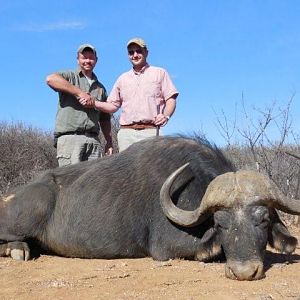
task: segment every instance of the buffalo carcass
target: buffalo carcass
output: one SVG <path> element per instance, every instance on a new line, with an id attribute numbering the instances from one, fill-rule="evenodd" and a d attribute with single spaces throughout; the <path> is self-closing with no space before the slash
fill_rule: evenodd
<path id="1" fill-rule="evenodd" d="M 224 254 L 226 259 L 225 273 L 227 277 L 240 280 L 254 280 L 264 277 L 264 258 L 267 242 L 281 252 L 292 253 L 296 247 L 297 239 L 291 236 L 279 217 L 275 209 L 294 214 L 300 214 L 300 202 L 292 199 L 286 199 L 274 184 L 262 175 L 253 171 L 236 171 L 218 148 L 209 144 L 206 140 L 180 137 L 157 137 L 136 143 L 123 152 L 113 156 L 47 171 L 34 181 L 5 196 L 0 203 L 0 255 L 22 260 L 30 259 L 30 243 L 38 244 L 40 248 L 55 254 L 67 257 L 92 258 L 133 258 L 150 256 L 157 260 L 166 260 L 174 258 L 183 258 L 208 261 Z"/>

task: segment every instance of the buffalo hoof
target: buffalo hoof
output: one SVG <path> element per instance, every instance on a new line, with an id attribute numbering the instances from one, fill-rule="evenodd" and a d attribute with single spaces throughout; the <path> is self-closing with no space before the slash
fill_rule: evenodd
<path id="1" fill-rule="evenodd" d="M 11 242 L 7 244 L 6 255 L 11 257 L 11 258 L 15 260 L 28 261 L 30 257 L 30 250 L 26 242 Z"/>

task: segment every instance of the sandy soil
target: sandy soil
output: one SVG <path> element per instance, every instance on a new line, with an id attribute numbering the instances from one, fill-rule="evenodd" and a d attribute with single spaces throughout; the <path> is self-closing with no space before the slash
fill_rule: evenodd
<path id="1" fill-rule="evenodd" d="M 266 257 L 266 278 L 258 281 L 246 282 L 233 281 L 224 277 L 224 263 L 202 263 L 193 261 L 173 260 L 166 262 L 154 261 L 150 258 L 136 259 L 102 260 L 98 259 L 89 260 L 64 258 L 44 255 L 35 260 L 24 262 L 13 261 L 9 258 L 0 258 L 0 299 L 146 299 L 258 299 L 262 300 L 283 299 L 300 299 L 300 246 L 298 246 L 295 253 L 289 256 L 268 251 Z M 300 228 L 294 228 L 290 230 L 300 240 Z"/>

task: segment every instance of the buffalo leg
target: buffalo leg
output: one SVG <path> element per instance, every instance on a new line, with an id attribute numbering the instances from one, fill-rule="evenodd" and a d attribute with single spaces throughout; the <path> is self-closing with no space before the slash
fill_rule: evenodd
<path id="1" fill-rule="evenodd" d="M 3 198 L 0 202 L 0 256 L 10 256 L 14 259 L 19 260 L 28 260 L 30 253 L 29 247 L 27 243 L 28 239 L 39 241 L 42 236 L 48 221 L 51 216 L 55 202 L 55 184 L 49 180 L 45 182 L 34 182 L 19 189 L 17 192 Z"/>

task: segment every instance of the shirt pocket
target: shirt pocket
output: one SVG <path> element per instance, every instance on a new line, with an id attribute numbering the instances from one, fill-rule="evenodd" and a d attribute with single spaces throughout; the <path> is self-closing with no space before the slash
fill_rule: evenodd
<path id="1" fill-rule="evenodd" d="M 161 86 L 159 82 L 155 81 L 149 81 L 145 83 L 144 87 L 144 91 L 147 98 L 157 98 L 161 97 Z"/>

